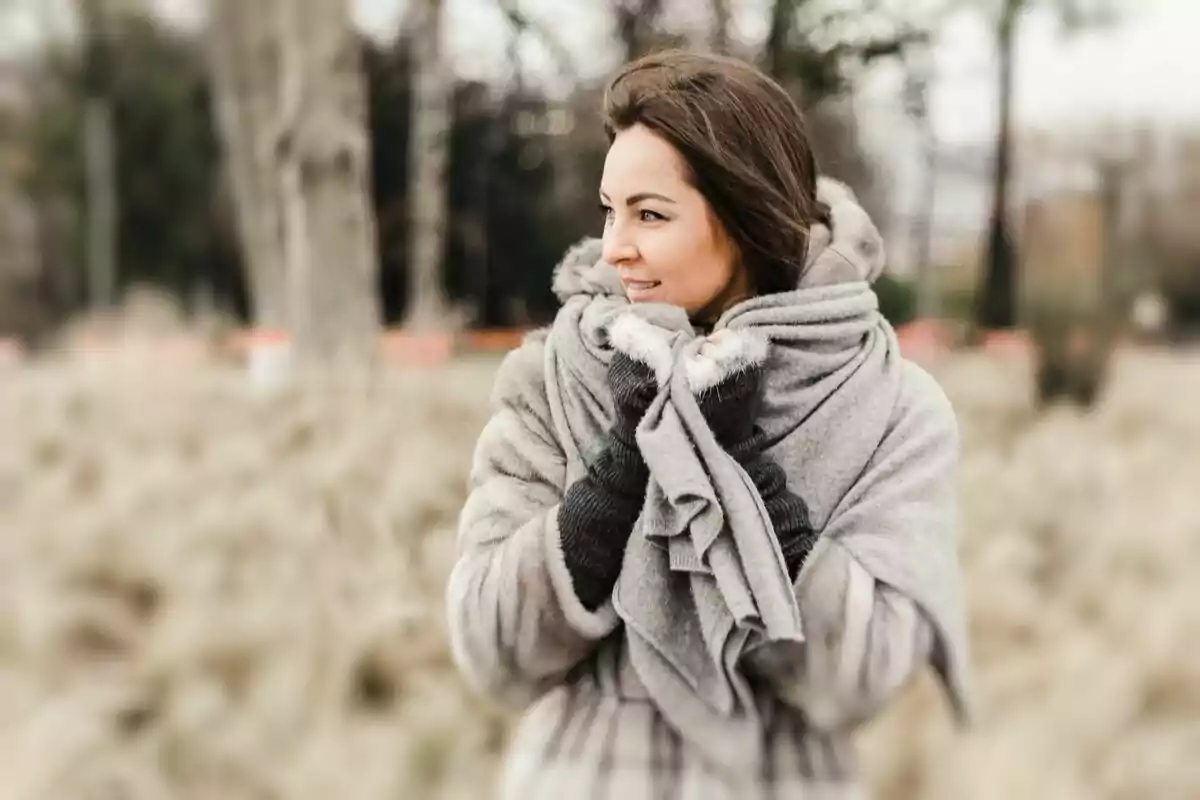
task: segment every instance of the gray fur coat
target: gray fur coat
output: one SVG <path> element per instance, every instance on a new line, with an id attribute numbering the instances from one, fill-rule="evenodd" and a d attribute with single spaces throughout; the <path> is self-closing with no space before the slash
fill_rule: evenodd
<path id="1" fill-rule="evenodd" d="M 696 745 L 695 733 L 673 725 L 631 661 L 629 633 L 611 604 L 589 613 L 574 595 L 555 523 L 557 503 L 581 469 L 579 449 L 556 423 L 555 395 L 547 386 L 559 380 L 545 332 L 532 335 L 501 365 L 494 390 L 495 412 L 479 438 L 460 526 L 460 553 L 446 592 L 454 661 L 472 685 L 497 700 L 526 709 L 508 754 L 501 795 L 514 798 L 582 796 L 628 800 L 659 798 L 856 797 L 861 793 L 849 735 L 871 716 L 926 662 L 937 667 L 956 710 L 966 717 L 965 637 L 953 549 L 957 433 L 953 412 L 937 384 L 916 366 L 899 358 L 890 328 L 872 311 L 873 335 L 900 366 L 870 446 L 854 465 L 829 460 L 840 477 L 822 473 L 821 455 L 773 453 L 822 522 L 820 542 L 792 587 L 804 629 L 803 642 L 782 660 L 765 651 L 741 664 L 755 711 L 753 733 L 730 727 L 728 736 L 760 738 L 753 744 L 763 757 L 750 769 L 729 769 Z M 814 229 L 802 290 L 873 281 L 883 262 L 877 231 L 844 186 L 822 179 L 819 194 L 832 208 L 832 226 Z M 571 251 L 557 273 L 555 289 L 564 300 L 582 294 L 620 294 L 612 268 L 597 262 L 594 242 Z M 881 532 L 893 541 L 942 542 L 931 573 L 914 557 L 915 573 L 891 571 L 860 544 Z M 711 384 L 737 359 L 700 364 L 701 382 Z M 938 592 L 924 592 L 928 577 L 937 576 Z M 719 741 L 720 730 L 705 731 L 708 741 Z"/>

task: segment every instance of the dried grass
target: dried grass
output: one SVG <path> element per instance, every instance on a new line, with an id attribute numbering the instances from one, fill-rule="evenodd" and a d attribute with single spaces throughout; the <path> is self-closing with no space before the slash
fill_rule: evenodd
<path id="1" fill-rule="evenodd" d="M 0 456 L 0 783 L 12 800 L 196 798 L 449 798 L 482 796 L 503 743 L 507 721 L 463 689 L 447 658 L 441 601 L 472 444 L 484 421 L 494 361 L 455 364 L 435 372 L 394 370 L 374 379 L 309 380 L 272 396 L 256 393 L 230 368 L 105 371 L 56 362 L 8 372 L 0 407 L 6 437 Z M 1033 414 L 1024 365 L 962 356 L 937 369 L 963 420 L 963 556 L 970 600 L 980 719 L 972 734 L 955 737 L 931 681 L 923 678 L 865 734 L 866 761 L 884 798 L 1192 798 L 1200 792 L 1200 601 L 1186 575 L 1200 564 L 1200 513 L 1192 458 L 1200 451 L 1200 365 L 1194 355 L 1124 354 L 1115 365 L 1113 391 L 1096 412 Z"/>

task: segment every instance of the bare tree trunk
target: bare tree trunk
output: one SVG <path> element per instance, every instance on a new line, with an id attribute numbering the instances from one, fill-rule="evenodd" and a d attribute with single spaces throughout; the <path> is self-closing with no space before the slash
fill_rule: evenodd
<path id="1" fill-rule="evenodd" d="M 712 17 L 709 41 L 709 46 L 712 51 L 722 54 L 728 54 L 730 50 L 730 36 L 731 12 L 729 0 L 710 0 Z"/>
<path id="2" fill-rule="evenodd" d="M 575 126 L 571 99 L 549 104 L 550 124 L 559 126 L 559 135 L 551 135 L 548 140 L 553 168 L 551 202 L 558 208 L 578 208 L 584 196 L 584 183 L 577 165 L 578 149 L 569 133 Z M 510 60 L 515 77 L 521 68 L 518 58 L 518 42 L 528 34 L 535 36 L 549 52 L 554 61 L 559 78 L 568 86 L 578 86 L 583 83 L 575 58 L 558 37 L 539 18 L 530 16 L 521 10 L 519 0 L 498 0 L 501 9 L 507 17 L 510 25 Z M 494 124 L 489 127 L 488 139 L 489 161 L 503 148 L 505 134 L 500 125 Z M 485 303 L 483 313 L 488 313 Z"/>
<path id="3" fill-rule="evenodd" d="M 977 324 L 982 330 L 1012 328 L 1017 322 L 1018 275 L 1008 212 L 1008 192 L 1011 168 L 1012 104 L 1012 80 L 1015 56 L 1015 33 L 1024 0 L 1006 0 L 997 33 L 999 64 L 999 129 L 996 141 L 993 195 L 988 235 L 984 277 L 981 283 L 976 312 Z"/>
<path id="4" fill-rule="evenodd" d="M 213 0 L 211 57 L 219 120 L 258 326 L 287 330 L 299 358 L 326 362 L 371 362 L 377 352 L 380 321 L 376 281 L 378 260 L 375 224 L 369 189 L 370 150 L 366 124 L 366 100 L 359 45 L 345 0 Z"/>
<path id="5" fill-rule="evenodd" d="M 1125 269 L 1130 260 L 1126 249 L 1131 229 L 1128 198 L 1130 193 L 1131 164 L 1126 158 L 1103 158 L 1098 165 L 1100 177 L 1100 192 L 1103 217 L 1103 239 L 1099 281 L 1099 305 L 1102 322 L 1107 326 L 1116 326 L 1117 320 L 1124 316 L 1128 298 L 1128 274 Z"/>
<path id="6" fill-rule="evenodd" d="M 913 229 L 913 264 L 916 270 L 916 311 L 918 317 L 927 319 L 939 315 L 938 295 L 932 258 L 932 233 L 937 182 L 937 139 L 928 108 L 929 86 L 932 77 L 929 73 L 932 57 L 928 49 L 918 51 L 906 51 L 902 57 L 906 69 L 905 81 L 906 111 L 916 125 L 923 159 L 920 190 Z"/>
<path id="7" fill-rule="evenodd" d="M 775 0 L 771 10 L 771 14 L 767 37 L 762 58 L 762 69 L 778 81 L 782 77 L 784 61 L 795 4 L 795 0 Z"/>
<path id="8" fill-rule="evenodd" d="M 936 217 L 935 212 L 937 177 L 937 144 L 931 124 L 925 119 L 921 135 L 924 160 L 923 167 L 921 196 L 917 213 L 918 224 L 915 232 L 916 240 L 915 255 L 917 274 L 917 315 L 921 318 L 934 318 L 940 314 L 938 289 L 932 251 L 933 221 Z"/>
<path id="9" fill-rule="evenodd" d="M 276 142 L 283 207 L 284 239 L 289 287 L 287 304 L 297 356 L 327 362 L 367 363 L 375 359 L 381 322 L 376 279 L 378 266 L 376 224 L 370 199 L 370 144 L 366 126 L 366 94 L 359 42 L 351 24 L 349 6 L 344 0 L 290 0 L 279 7 L 282 50 L 281 124 Z"/>
<path id="10" fill-rule="evenodd" d="M 117 247 L 118 201 L 116 181 L 114 142 L 111 106 L 106 97 L 92 97 L 85 105 L 84 140 L 86 175 L 86 266 L 89 308 L 96 310 L 111 308 L 116 303 L 117 285 Z"/>
<path id="11" fill-rule="evenodd" d="M 78 8 L 84 34 L 84 61 L 87 72 L 87 96 L 85 101 L 83 141 L 85 172 L 87 301 L 92 310 L 109 308 L 116 303 L 119 202 L 117 188 L 115 141 L 111 100 L 111 9 L 101 0 L 82 0 Z"/>
<path id="12" fill-rule="evenodd" d="M 612 6 L 616 19 L 617 34 L 623 46 L 625 61 L 631 61 L 646 53 L 652 44 L 654 26 L 662 10 L 663 0 L 612 0 Z"/>
<path id="13" fill-rule="evenodd" d="M 261 0 L 253 5 L 240 0 L 211 0 L 210 62 L 219 128 L 224 147 L 225 167 L 231 187 L 243 258 L 247 272 L 254 324 L 261 329 L 284 330 L 288 327 L 287 288 L 280 195 L 271 131 L 278 117 L 280 98 L 280 38 L 277 33 L 278 0 Z"/>
<path id="14" fill-rule="evenodd" d="M 447 197 L 446 176 L 451 118 L 449 77 L 442 50 L 443 0 L 412 0 L 411 26 L 414 78 L 412 97 L 409 201 L 411 209 L 408 306 L 403 325 L 415 331 L 431 331 L 444 327 L 449 321 L 448 304 L 440 281 L 447 222 Z"/>

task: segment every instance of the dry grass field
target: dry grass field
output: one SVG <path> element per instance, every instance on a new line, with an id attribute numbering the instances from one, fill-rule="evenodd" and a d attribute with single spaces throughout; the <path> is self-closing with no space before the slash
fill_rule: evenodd
<path id="1" fill-rule="evenodd" d="M 507 721 L 464 690 L 448 661 L 440 606 L 474 437 L 483 424 L 494 361 L 456 362 L 435 372 L 396 369 L 376 378 L 305 382 L 274 395 L 251 392 L 244 375 L 230 368 L 91 367 L 52 362 L 5 370 L 0 376 L 0 793 L 5 800 L 292 800 L 483 797 Z M 1200 797 L 1200 593 L 1193 581 L 1200 570 L 1200 356 L 1141 351 L 1121 354 L 1104 405 L 1089 415 L 1065 408 L 1038 415 L 1029 404 L 1027 368 L 1018 362 L 957 355 L 935 368 L 958 409 L 962 430 L 962 554 L 969 596 L 979 718 L 970 734 L 954 734 L 930 679 L 921 679 L 863 737 L 865 760 L 881 798 L 1183 799 Z"/>

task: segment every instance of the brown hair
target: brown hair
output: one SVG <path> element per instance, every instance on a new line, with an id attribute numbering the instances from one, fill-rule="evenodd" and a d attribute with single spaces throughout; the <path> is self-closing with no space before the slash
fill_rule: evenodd
<path id="1" fill-rule="evenodd" d="M 610 144 L 619 132 L 640 123 L 668 141 L 682 156 L 689 173 L 684 177 L 704 196 L 734 244 L 755 293 L 764 294 L 795 289 L 803 269 L 810 226 L 816 221 L 828 222 L 828 208 L 816 198 L 817 167 L 801 111 L 777 82 L 747 63 L 732 58 L 673 50 L 650 54 L 627 65 L 610 82 L 604 94 L 603 121 Z"/>

